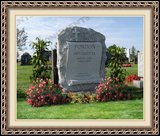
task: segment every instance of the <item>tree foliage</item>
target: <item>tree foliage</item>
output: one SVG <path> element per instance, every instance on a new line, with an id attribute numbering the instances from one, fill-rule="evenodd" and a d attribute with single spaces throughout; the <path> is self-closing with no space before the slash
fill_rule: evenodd
<path id="1" fill-rule="evenodd" d="M 21 51 L 25 48 L 22 48 L 26 45 L 27 37 L 28 39 L 27 33 L 26 33 L 24 28 L 21 29 L 17 28 L 17 48 L 20 52 Z"/>
<path id="2" fill-rule="evenodd" d="M 31 62 L 33 65 L 33 76 L 32 74 L 31 79 L 36 80 L 36 78 L 40 78 L 44 79 L 49 78 L 47 79 L 51 78 L 51 68 L 52 67 L 48 66 L 46 58 L 44 56 L 44 52 L 48 50 L 48 48 L 47 48 L 50 44 L 52 42 L 48 41 L 45 41 L 39 38 L 36 38 L 37 41 L 32 43 L 32 48 L 36 50 L 35 51 L 33 55 L 32 62 Z"/>
<path id="3" fill-rule="evenodd" d="M 132 62 L 136 60 L 135 59 L 137 58 L 137 53 L 135 52 L 137 52 L 135 47 L 133 45 L 131 49 L 131 55 L 130 53 L 131 57 L 131 60 Z"/>

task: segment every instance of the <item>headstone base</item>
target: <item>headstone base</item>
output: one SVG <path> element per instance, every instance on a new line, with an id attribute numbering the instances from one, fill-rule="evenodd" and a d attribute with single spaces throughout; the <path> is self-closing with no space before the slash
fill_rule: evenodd
<path id="1" fill-rule="evenodd" d="M 133 86 L 137 87 L 138 88 L 143 89 L 143 80 L 133 80 Z"/>
<path id="2" fill-rule="evenodd" d="M 99 83 L 93 83 L 89 84 L 84 84 L 74 85 L 70 87 L 69 86 L 66 90 L 64 89 L 65 92 L 89 92 L 87 91 L 92 92 L 96 91 L 95 90 L 95 87 L 99 85 Z"/>

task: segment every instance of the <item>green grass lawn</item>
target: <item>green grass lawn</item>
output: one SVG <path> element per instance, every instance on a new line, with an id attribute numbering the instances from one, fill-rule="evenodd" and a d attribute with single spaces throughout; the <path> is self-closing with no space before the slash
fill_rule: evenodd
<path id="1" fill-rule="evenodd" d="M 17 105 L 17 118 L 20 119 L 143 119 L 143 99 L 136 100 L 118 101 L 114 101 L 103 103 L 95 103 L 85 104 L 81 104 L 75 103 L 77 104 L 71 104 L 51 106 L 47 106 L 36 108 L 29 105 L 27 103 L 24 99 L 19 99 Z"/>
<path id="2" fill-rule="evenodd" d="M 17 67 L 17 93 L 18 97 L 24 97 L 25 95 L 25 90 L 30 86 L 31 82 L 30 81 L 30 77 L 32 74 L 32 66 L 22 66 L 18 64 Z"/>
<path id="3" fill-rule="evenodd" d="M 32 65 L 27 65 L 21 66 L 19 63 L 17 66 L 17 93 L 19 98 L 24 98 L 25 96 L 25 90 L 30 87 L 30 86 L 32 83 L 30 80 L 30 76 L 32 75 L 32 71 L 33 67 Z"/>
<path id="4" fill-rule="evenodd" d="M 132 67 L 127 67 L 123 69 L 126 69 L 127 73 L 127 75 L 134 74 L 138 74 L 138 65 L 136 64 L 132 64 Z M 106 70 L 106 76 L 109 77 L 110 75 L 110 68 L 107 67 Z"/>

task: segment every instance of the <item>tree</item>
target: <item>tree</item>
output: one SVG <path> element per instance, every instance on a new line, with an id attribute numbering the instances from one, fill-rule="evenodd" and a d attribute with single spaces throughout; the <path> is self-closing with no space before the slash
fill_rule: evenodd
<path id="1" fill-rule="evenodd" d="M 24 28 L 21 29 L 17 28 L 17 56 L 18 58 L 19 54 L 18 52 L 24 50 L 24 48 L 22 48 L 26 45 L 27 37 L 28 39 L 27 33 L 26 33 Z"/>
<path id="2" fill-rule="evenodd" d="M 111 57 L 109 61 L 108 59 L 108 65 L 111 69 L 111 74 L 109 75 L 113 78 L 119 78 L 122 83 L 125 79 L 126 74 L 126 70 L 121 68 L 122 63 L 124 62 L 124 58 L 126 58 L 125 48 L 122 48 L 115 45 L 113 45 L 108 48 L 107 49 L 107 53 L 108 51 L 110 55 L 111 53 Z"/>
<path id="3" fill-rule="evenodd" d="M 34 54 L 33 55 L 32 62 L 31 62 L 33 65 L 33 73 L 31 77 L 31 79 L 36 80 L 36 78 L 40 78 L 44 79 L 48 78 L 49 79 L 51 75 L 51 68 L 52 67 L 48 66 L 46 58 L 44 56 L 44 52 L 48 50 L 48 48 L 47 48 L 50 44 L 52 42 L 48 41 L 45 41 L 39 38 L 36 38 L 37 41 L 32 43 L 32 48 L 36 49 L 35 50 Z"/>
<path id="4" fill-rule="evenodd" d="M 133 45 L 131 49 L 131 55 L 130 53 L 131 57 L 131 61 L 134 62 L 137 56 L 136 49 Z"/>

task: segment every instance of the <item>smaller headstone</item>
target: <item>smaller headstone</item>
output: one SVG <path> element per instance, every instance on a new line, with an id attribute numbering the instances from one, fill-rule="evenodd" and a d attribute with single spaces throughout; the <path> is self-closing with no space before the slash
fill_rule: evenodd
<path id="1" fill-rule="evenodd" d="M 139 88 L 142 89 L 143 89 L 143 84 L 144 70 L 144 65 L 143 54 L 144 53 L 140 52 L 138 54 L 138 77 L 142 78 L 139 80 L 133 80 L 133 84 L 134 86 Z"/>
<path id="2" fill-rule="evenodd" d="M 130 49 L 126 49 L 126 55 L 128 59 L 129 63 L 131 60 L 130 53 Z"/>
<path id="3" fill-rule="evenodd" d="M 138 88 L 143 89 L 143 80 L 133 80 L 133 85 Z"/>
<path id="4" fill-rule="evenodd" d="M 144 66 L 143 54 L 144 53 L 140 52 L 138 54 L 138 76 L 142 78 L 143 78 L 144 74 L 144 68 L 143 64 Z"/>
<path id="5" fill-rule="evenodd" d="M 30 64 L 31 59 L 31 55 L 29 53 L 25 52 L 21 57 L 21 65 L 30 65 L 31 63 Z"/>

